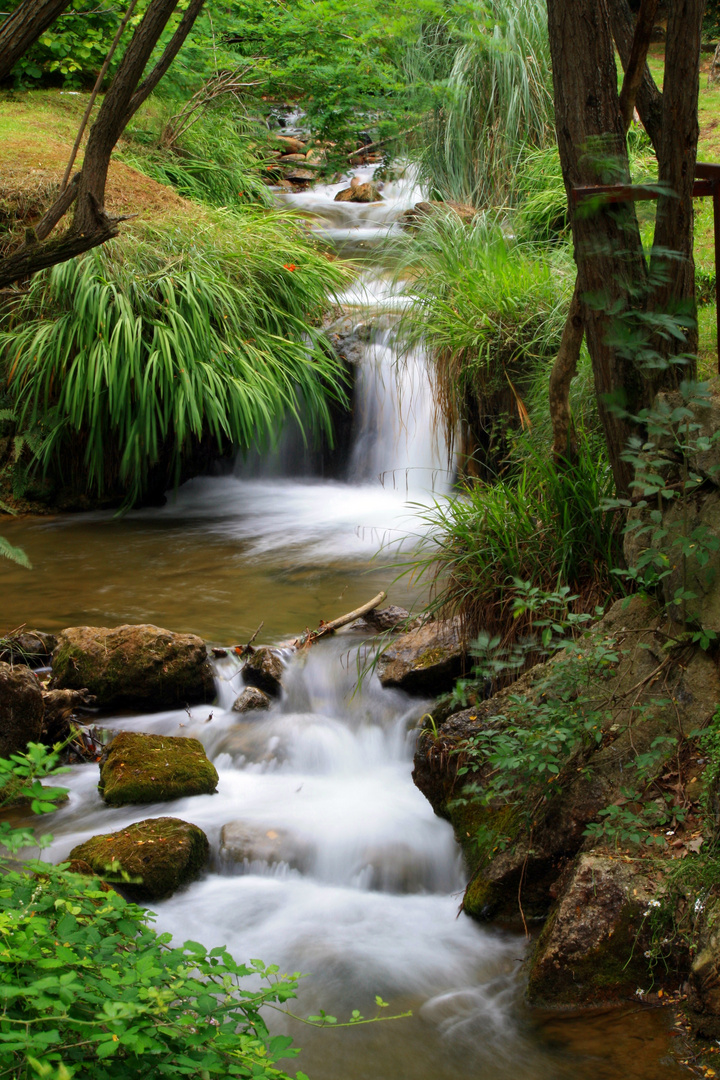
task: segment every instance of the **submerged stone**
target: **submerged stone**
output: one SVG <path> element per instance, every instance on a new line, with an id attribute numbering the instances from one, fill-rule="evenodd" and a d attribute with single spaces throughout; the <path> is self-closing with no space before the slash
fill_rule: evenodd
<path id="1" fill-rule="evenodd" d="M 74 627 L 61 631 L 52 659 L 53 676 L 52 687 L 56 689 L 86 689 L 95 696 L 100 707 L 131 706 L 147 709 L 165 709 L 213 700 L 215 693 L 214 680 L 203 639 L 191 634 L 176 634 L 150 624 L 124 625 L 112 629 L 93 627 Z"/>
<path id="2" fill-rule="evenodd" d="M 239 713 L 244 713 L 257 710 L 267 710 L 271 704 L 271 699 L 264 691 L 254 686 L 248 686 L 238 696 L 232 706 L 232 710 Z"/>
<path id="3" fill-rule="evenodd" d="M 193 738 L 164 736 L 132 732 L 120 732 L 104 751 L 100 763 L 100 778 L 98 789 L 106 803 L 113 805 L 138 804 L 163 801 L 197 795 L 215 793 L 219 777 L 199 740 Z"/>
<path id="4" fill-rule="evenodd" d="M 302 871 L 306 871 L 314 854 L 314 847 L 303 838 L 284 829 L 266 828 L 251 822 L 233 821 L 224 825 L 221 831 L 220 850 L 219 854 L 221 862 L 235 869 L 248 867 L 253 863 L 264 863 L 270 865 L 286 864 L 292 868 Z"/>
<path id="5" fill-rule="evenodd" d="M 206 864 L 209 856 L 209 842 L 204 832 L 197 826 L 174 817 L 161 817 L 141 821 L 117 832 L 95 836 L 72 849 L 69 860 L 77 866 L 86 863 L 97 876 L 117 881 L 123 892 L 138 900 L 164 898 L 194 879 Z M 121 871 L 136 880 L 122 883 L 111 864 L 118 864 Z"/>

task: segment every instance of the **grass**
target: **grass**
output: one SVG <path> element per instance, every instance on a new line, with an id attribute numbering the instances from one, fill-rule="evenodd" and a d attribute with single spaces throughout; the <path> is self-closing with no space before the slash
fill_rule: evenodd
<path id="1" fill-rule="evenodd" d="M 478 206 L 504 204 L 512 192 L 513 178 L 528 149 L 548 144 L 554 138 L 552 92 L 545 0 L 488 0 L 461 28 L 441 99 L 433 114 L 425 138 L 426 146 L 421 158 L 421 171 L 438 196 Z"/>
<path id="2" fill-rule="evenodd" d="M 518 244 L 506 239 L 496 219 L 481 215 L 468 227 L 455 214 L 428 220 L 404 248 L 398 273 L 411 278 L 409 288 L 416 301 L 404 316 L 401 329 L 410 346 L 422 340 L 433 358 L 439 413 L 451 444 L 460 426 L 468 434 L 472 432 L 477 442 L 465 446 L 468 470 L 488 477 L 496 472 L 505 447 L 508 427 L 527 426 L 530 418 L 524 398 L 538 366 L 546 368 L 557 352 L 574 279 L 570 252 L 564 244 L 550 249 Z"/>
<path id="3" fill-rule="evenodd" d="M 246 210 L 242 214 L 216 213 L 182 224 L 144 225 L 88 255 L 38 275 L 2 323 L 0 350 L 20 429 L 38 432 L 41 442 L 36 457 L 46 475 L 96 496 L 122 497 L 128 506 L 179 481 L 198 454 L 218 456 L 230 448 L 268 444 L 285 416 L 304 414 L 310 431 L 329 428 L 328 401 L 342 393 L 340 371 L 316 325 L 331 292 L 344 281 L 344 271 L 315 250 L 297 223 L 284 214 Z"/>
<path id="4" fill-rule="evenodd" d="M 576 597 L 574 611 L 590 612 L 620 589 L 610 569 L 621 560 L 622 540 L 617 515 L 598 511 L 601 501 L 613 493 L 613 478 L 605 457 L 603 438 L 579 431 L 579 456 L 572 469 L 556 468 L 544 447 L 537 447 L 523 435 L 514 444 L 505 475 L 490 482 L 467 484 L 460 495 L 423 511 L 431 531 L 420 564 L 420 571 L 435 582 L 431 608 L 446 615 L 461 614 L 471 638 L 483 631 L 500 638 L 503 647 L 519 640 L 528 629 L 526 622 L 512 618 L 513 601 L 518 594 L 517 581 L 527 582 L 549 592 L 566 585 Z"/>

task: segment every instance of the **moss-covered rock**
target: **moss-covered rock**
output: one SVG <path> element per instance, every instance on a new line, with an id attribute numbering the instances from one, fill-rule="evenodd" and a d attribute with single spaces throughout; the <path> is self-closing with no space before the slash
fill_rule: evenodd
<path id="1" fill-rule="evenodd" d="M 136 626 L 124 625 L 112 629 L 93 627 L 74 627 L 61 631 L 52 659 L 53 676 L 52 687 L 56 689 L 86 689 L 95 696 L 100 707 L 132 706 L 147 709 L 164 709 L 213 700 L 215 693 L 214 681 L 204 642 L 195 635 L 174 633 L 149 624 Z"/>
<path id="2" fill-rule="evenodd" d="M 587 1004 L 633 996 L 637 988 L 645 985 L 648 971 L 644 953 L 649 944 L 646 914 L 649 903 L 656 902 L 657 886 L 650 878 L 646 861 L 589 852 L 580 854 L 569 873 L 562 895 L 543 929 L 529 962 L 528 997 L 532 1004 L 550 1006 Z"/>
<path id="3" fill-rule="evenodd" d="M 438 695 L 451 688 L 458 676 L 462 674 L 465 660 L 465 648 L 460 619 L 432 621 L 399 636 L 383 653 L 378 662 L 378 675 L 383 686 L 398 687 L 412 693 Z"/>
<path id="4" fill-rule="evenodd" d="M 12 754 L 25 752 L 28 742 L 40 740 L 43 726 L 44 706 L 41 688 L 32 671 L 26 666 L 0 662 L 0 756 L 5 758 Z"/>
<path id="5" fill-rule="evenodd" d="M 69 858 L 75 866 L 85 862 L 97 876 L 117 881 L 124 892 L 138 900 L 154 900 L 164 898 L 194 879 L 204 867 L 209 857 L 209 842 L 204 832 L 197 826 L 176 818 L 162 817 L 141 821 L 115 833 L 97 835 L 72 849 Z M 135 880 L 130 883 L 122 882 L 117 869 L 111 869 L 112 864 L 118 864 L 121 871 Z"/>
<path id="6" fill-rule="evenodd" d="M 214 793 L 217 787 L 218 775 L 198 739 L 131 732 L 120 732 L 104 750 L 100 763 L 100 779 L 98 788 L 105 802 L 111 805 L 140 804 Z"/>

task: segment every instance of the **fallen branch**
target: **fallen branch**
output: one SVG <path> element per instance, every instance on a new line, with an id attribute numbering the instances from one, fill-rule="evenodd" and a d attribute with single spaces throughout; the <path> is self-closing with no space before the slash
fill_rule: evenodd
<path id="1" fill-rule="evenodd" d="M 373 610 L 386 599 L 386 592 L 382 591 L 375 597 L 360 607 L 340 617 L 328 622 L 321 621 L 319 627 L 313 631 L 308 631 L 290 644 L 296 648 L 302 648 L 310 646 L 321 637 L 331 634 L 342 627 L 366 615 Z"/>

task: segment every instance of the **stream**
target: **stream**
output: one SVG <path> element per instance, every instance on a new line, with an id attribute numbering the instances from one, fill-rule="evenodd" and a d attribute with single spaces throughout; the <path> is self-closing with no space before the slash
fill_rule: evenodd
<path id="1" fill-rule="evenodd" d="M 356 689 L 359 636 L 350 632 L 319 643 L 309 653 L 289 658 L 283 697 L 258 719 L 241 717 L 230 708 L 240 689 L 239 662 L 231 656 L 217 663 L 218 702 L 214 707 L 102 719 L 105 727 L 200 738 L 219 772 L 218 794 L 135 808 L 108 809 L 97 794 L 97 768 L 76 765 L 66 777 L 70 801 L 52 815 L 50 861 L 60 861 L 83 839 L 165 813 L 197 823 L 209 836 L 213 859 L 203 878 L 156 907 L 158 928 L 209 945 L 226 944 L 238 960 L 259 957 L 285 971 L 306 972 L 296 1009 L 302 1016 L 321 1008 L 344 1020 L 354 1008 L 372 1017 L 377 993 L 398 1013 L 412 1009 L 412 1018 L 347 1029 L 317 1031 L 285 1018 L 272 1021 L 304 1047 L 296 1064 L 314 1080 L 666 1080 L 687 1075 L 671 1054 L 670 1011 L 635 1005 L 576 1014 L 541 1014 L 524 1006 L 521 973 L 525 939 L 457 916 L 466 877 L 450 825 L 436 817 L 410 778 L 416 726 L 428 704 L 366 678 Z M 351 451 L 332 481 L 313 473 L 293 433 L 263 462 L 246 461 L 184 485 L 162 508 L 135 512 L 121 519 L 101 513 L 2 522 L 4 536 L 27 551 L 35 567 L 30 573 L 0 564 L 1 628 L 24 624 L 54 631 L 66 626 L 151 622 L 225 645 L 246 641 L 263 620 L 262 641 L 276 642 L 352 609 L 386 587 L 390 603 L 413 606 L 423 589 L 407 576 L 396 581 L 397 566 L 426 528 L 419 505 L 444 498 L 450 487 L 447 449 L 434 433 L 432 393 L 422 352 L 407 356 L 397 379 L 392 331 L 383 320 L 360 344 Z M 419 195 L 409 182 L 386 185 L 382 204 L 334 204 L 335 185 L 283 197 L 309 217 L 329 242 L 345 252 L 366 252 Z M 221 827 L 234 821 L 283 835 L 288 862 L 274 865 L 238 861 L 220 842 Z M 369 320 L 368 307 L 391 309 L 402 301 L 368 270 L 339 302 L 350 325 Z"/>

